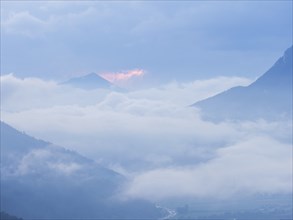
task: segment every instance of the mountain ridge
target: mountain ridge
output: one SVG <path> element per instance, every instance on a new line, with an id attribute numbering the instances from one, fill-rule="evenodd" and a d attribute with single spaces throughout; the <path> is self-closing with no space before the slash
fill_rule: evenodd
<path id="1" fill-rule="evenodd" d="M 278 120 L 287 119 L 292 117 L 292 46 L 286 50 L 282 57 L 279 58 L 272 67 L 251 84 L 244 87 L 242 86 L 234 87 L 228 90 L 206 99 L 195 103 L 190 106 L 200 108 L 203 119 L 218 121 L 229 120 L 255 120 L 259 119 L 272 120 Z"/>
<path id="2" fill-rule="evenodd" d="M 116 197 L 125 184 L 126 178 L 120 174 L 114 171 L 104 167 L 92 160 L 82 156 L 77 153 L 55 145 L 45 141 L 37 139 L 15 129 L 4 122 L 0 121 L 1 129 L 1 211 L 12 213 L 25 219 L 67 219 L 102 218 L 106 219 L 111 218 L 141 218 L 145 216 L 152 218 L 157 218 L 161 217 L 160 210 L 150 203 L 143 200 L 131 200 L 122 202 Z"/>

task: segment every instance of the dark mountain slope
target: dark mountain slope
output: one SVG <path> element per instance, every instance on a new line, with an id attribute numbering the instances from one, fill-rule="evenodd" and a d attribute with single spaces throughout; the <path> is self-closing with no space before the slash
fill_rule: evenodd
<path id="1" fill-rule="evenodd" d="M 249 86 L 245 87 L 235 87 L 231 89 L 210 98 L 198 102 L 192 105 L 192 106 L 201 108 L 203 118 L 205 119 L 217 121 L 226 120 L 254 120 L 262 118 L 268 120 L 273 120 L 288 119 L 292 118 L 292 47 L 287 49 L 283 56 L 264 74 Z"/>
<path id="2" fill-rule="evenodd" d="M 156 218 L 160 217 L 160 211 L 153 205 L 147 202 L 141 200 L 124 202 L 118 201 L 115 197 L 125 182 L 125 178 L 119 174 L 109 169 L 103 167 L 95 162 L 76 153 L 29 136 L 16 130 L 3 122 L 1 122 L 1 210 L 9 213 L 13 213 L 26 219 L 74 219 L 78 218 L 82 219 L 87 218 L 141 218 L 146 216 L 150 218 Z M 146 210 L 138 213 L 137 210 Z"/>
<path id="3" fill-rule="evenodd" d="M 0 220 L 22 220 L 22 219 L 11 215 L 7 213 L 1 211 L 0 214 Z"/>

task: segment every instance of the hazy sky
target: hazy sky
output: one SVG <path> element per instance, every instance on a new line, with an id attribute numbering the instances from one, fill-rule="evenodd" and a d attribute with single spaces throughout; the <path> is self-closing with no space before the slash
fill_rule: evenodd
<path id="1" fill-rule="evenodd" d="M 263 73 L 281 56 L 285 49 L 292 45 L 292 1 L 192 1 L 149 2 L 145 1 L 45 1 L 38 2 L 34 1 L 1 1 L 1 74 L 13 73 L 20 77 L 37 76 L 48 79 L 63 79 L 92 72 L 101 73 L 121 72 L 136 69 L 144 70 L 146 77 L 157 79 L 161 81 L 208 78 L 221 75 L 230 76 L 255 77 Z"/>

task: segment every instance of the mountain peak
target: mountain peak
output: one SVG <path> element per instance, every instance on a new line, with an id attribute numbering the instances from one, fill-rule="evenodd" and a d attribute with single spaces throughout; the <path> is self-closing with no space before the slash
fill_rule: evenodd
<path id="1" fill-rule="evenodd" d="M 90 73 L 81 77 L 85 78 L 100 78 L 100 76 L 93 72 Z"/>
<path id="2" fill-rule="evenodd" d="M 282 57 L 280 57 L 272 67 L 260 77 L 253 83 L 249 86 L 253 87 L 257 86 L 266 87 L 273 87 L 281 89 L 284 89 L 284 86 L 287 85 L 287 87 L 290 87 L 292 82 L 292 45 L 291 47 L 287 49 L 284 53 Z M 290 85 L 286 84 L 290 83 Z"/>
<path id="3" fill-rule="evenodd" d="M 87 90 L 100 89 L 109 89 L 115 86 L 108 81 L 97 74 L 93 72 L 86 75 L 80 77 L 76 77 L 69 79 L 69 80 L 62 83 L 61 84 L 69 85 L 75 87 Z"/>

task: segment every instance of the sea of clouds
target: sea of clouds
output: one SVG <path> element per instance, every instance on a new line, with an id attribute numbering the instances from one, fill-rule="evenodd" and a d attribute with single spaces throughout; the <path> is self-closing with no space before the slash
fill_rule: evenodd
<path id="1" fill-rule="evenodd" d="M 21 79 L 11 74 L 1 76 L 1 120 L 30 135 L 76 151 L 92 159 L 125 175 L 129 180 L 122 193 L 122 197 L 143 198 L 155 201 L 170 198 L 189 196 L 200 197 L 227 197 L 242 193 L 248 194 L 261 193 L 291 193 L 292 179 L 292 124 L 288 121 L 266 121 L 262 119 L 254 121 L 225 121 L 218 123 L 202 120 L 200 116 L 200 110 L 189 106 L 195 102 L 211 96 L 235 86 L 248 85 L 252 80 L 236 77 L 221 77 L 184 83 L 173 82 L 154 88 L 125 92 L 115 92 L 108 90 L 84 90 L 67 86 L 61 85 L 54 81 L 47 81 L 37 78 L 27 78 Z"/>

